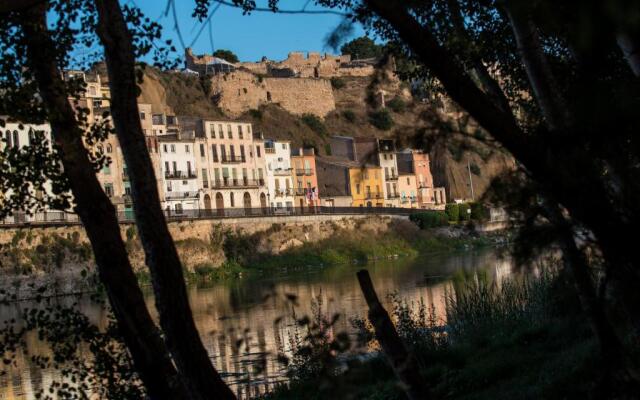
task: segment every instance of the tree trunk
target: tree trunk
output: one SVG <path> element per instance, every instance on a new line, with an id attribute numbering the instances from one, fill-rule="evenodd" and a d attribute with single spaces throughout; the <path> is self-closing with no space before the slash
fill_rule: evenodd
<path id="1" fill-rule="evenodd" d="M 537 103 L 540 108 L 550 130 L 555 131 L 567 128 L 570 124 L 570 113 L 565 104 L 543 50 L 537 28 L 522 8 L 522 4 L 515 4 L 511 1 L 506 1 L 504 9 L 510 22 L 523 63 Z"/>
<path id="2" fill-rule="evenodd" d="M 408 351 L 398 335 L 396 330 L 387 312 L 380 302 L 370 277 L 368 271 L 363 269 L 357 272 L 357 277 L 362 291 L 369 308 L 368 317 L 374 329 L 376 337 L 397 378 L 401 381 L 403 389 L 410 400 L 425 400 L 430 398 L 428 391 L 422 378 L 414 356 Z"/>
<path id="3" fill-rule="evenodd" d="M 236 399 L 234 395 L 215 370 L 197 330 L 190 307 L 180 261 L 161 208 L 154 171 L 141 126 L 137 101 L 138 89 L 136 79 L 134 51 L 130 33 L 117 0 L 96 0 L 98 15 L 98 34 L 104 47 L 111 92 L 111 109 L 113 120 L 130 176 L 135 218 L 148 265 L 151 272 L 156 304 L 160 317 L 160 324 L 166 336 L 167 344 L 181 376 L 190 392 L 191 397 L 197 399 Z"/>
<path id="4" fill-rule="evenodd" d="M 67 96 L 54 52 L 54 46 L 46 27 L 46 3 L 24 12 L 22 25 L 27 52 L 28 64 L 38 84 L 40 94 L 48 115 L 54 141 L 61 149 L 62 165 L 69 181 L 76 205 L 75 209 L 83 224 L 92 245 L 99 276 L 105 288 L 120 331 L 132 357 L 134 366 L 151 397 L 157 399 L 169 397 L 179 399 L 186 397 L 164 343 L 145 305 L 143 296 L 132 269 L 120 231 L 114 208 L 98 182 L 82 139 L 83 134 Z"/>

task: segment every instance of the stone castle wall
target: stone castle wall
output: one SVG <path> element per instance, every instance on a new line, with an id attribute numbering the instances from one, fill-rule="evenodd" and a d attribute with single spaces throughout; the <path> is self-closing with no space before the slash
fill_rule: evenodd
<path id="1" fill-rule="evenodd" d="M 328 54 L 322 55 L 316 52 L 311 52 L 305 57 L 304 53 L 300 52 L 291 52 L 285 60 L 279 61 L 275 61 L 264 59 L 259 62 L 249 62 L 239 63 L 238 66 L 246 69 L 256 74 L 265 75 L 275 74 L 275 71 L 288 71 L 291 76 L 306 78 L 328 78 L 346 76 L 371 76 L 374 72 L 374 66 L 352 61 L 350 55 L 342 55 L 336 56 Z"/>
<path id="2" fill-rule="evenodd" d="M 226 113 L 233 116 L 237 116 L 251 109 L 256 109 L 263 105 L 272 103 L 277 104 L 293 114 L 300 115 L 308 113 L 323 117 L 335 109 L 335 101 L 330 81 L 325 79 L 307 78 L 263 78 L 246 71 L 236 71 L 231 73 L 214 75 L 211 79 L 211 92 L 216 100 L 219 107 Z"/>

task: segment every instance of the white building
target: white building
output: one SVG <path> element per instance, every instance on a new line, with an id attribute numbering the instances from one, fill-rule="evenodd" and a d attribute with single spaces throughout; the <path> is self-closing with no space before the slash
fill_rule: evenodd
<path id="1" fill-rule="evenodd" d="M 171 215 L 193 212 L 199 211 L 199 199 L 200 193 L 196 167 L 194 138 L 184 138 L 179 135 L 171 135 L 158 136 L 160 151 L 160 170 L 163 181 L 162 187 L 164 196 L 163 209 Z"/>
<path id="2" fill-rule="evenodd" d="M 270 207 L 277 211 L 283 209 L 291 210 L 294 206 L 294 194 L 292 175 L 292 170 L 290 154 L 291 150 L 289 141 L 281 141 L 267 140 L 264 142 L 266 169 L 266 180 Z"/>
<path id="3" fill-rule="evenodd" d="M 36 140 L 44 140 L 50 151 L 52 147 L 50 124 L 22 124 L 15 122 L 9 122 L 5 120 L 5 124 L 4 129 L 0 129 L 0 149 L 3 151 L 14 148 L 22 149 L 34 144 Z M 21 211 L 14 211 L 12 216 L 7 217 L 6 222 L 14 223 L 39 220 L 44 215 L 30 216 Z M 38 199 L 42 199 L 47 195 L 52 195 L 50 182 L 48 181 L 43 184 L 43 190 L 34 190 L 34 188 L 30 188 L 31 195 L 35 196 Z M 12 195 L 11 190 L 3 193 L 0 192 L 0 203 L 2 203 Z M 57 212 L 52 211 L 44 207 L 49 218 L 56 219 Z M 64 213 L 59 212 L 61 219 Z"/>

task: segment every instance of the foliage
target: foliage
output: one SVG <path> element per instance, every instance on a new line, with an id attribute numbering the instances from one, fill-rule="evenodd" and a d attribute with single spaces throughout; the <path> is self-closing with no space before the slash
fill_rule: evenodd
<path id="1" fill-rule="evenodd" d="M 489 212 L 487 208 L 481 203 L 477 202 L 472 202 L 471 204 L 470 202 L 471 215 L 471 219 L 475 221 L 484 221 L 488 220 L 489 216 Z"/>
<path id="2" fill-rule="evenodd" d="M 351 55 L 352 59 L 358 59 L 377 58 L 381 56 L 383 48 L 368 37 L 367 36 L 363 36 L 352 40 L 344 44 L 341 48 L 341 54 L 346 55 Z"/>
<path id="3" fill-rule="evenodd" d="M 318 134 L 323 136 L 327 135 L 327 129 L 324 123 L 320 118 L 313 114 L 304 114 L 301 118 L 302 122 Z"/>
<path id="4" fill-rule="evenodd" d="M 386 131 L 391 129 L 394 125 L 394 121 L 391 115 L 387 109 L 381 109 L 383 110 L 374 111 L 369 114 L 369 121 L 372 125 L 381 130 Z"/>
<path id="5" fill-rule="evenodd" d="M 459 211 L 459 217 L 460 221 L 468 221 L 471 219 L 470 206 L 468 203 L 462 203 L 458 205 Z"/>
<path id="6" fill-rule="evenodd" d="M 418 225 L 421 229 L 425 229 L 439 227 L 448 225 L 448 217 L 445 212 L 441 211 L 426 211 L 428 212 L 411 213 L 409 217 L 410 220 Z"/>
<path id="7" fill-rule="evenodd" d="M 479 166 L 475 163 L 471 163 L 469 168 L 470 168 L 471 173 L 472 173 L 475 175 L 480 176 L 481 174 L 481 170 Z"/>
<path id="8" fill-rule="evenodd" d="M 386 106 L 395 112 L 400 113 L 404 112 L 406 110 L 407 106 L 406 102 L 400 97 L 396 96 L 390 100 L 386 102 Z"/>
<path id="9" fill-rule="evenodd" d="M 261 120 L 263 115 L 262 111 L 258 109 L 250 109 L 249 111 L 249 115 L 253 118 L 257 120 Z"/>
<path id="10" fill-rule="evenodd" d="M 228 62 L 233 63 L 238 63 L 239 61 L 237 55 L 230 50 L 224 49 L 218 49 L 211 54 L 215 57 L 216 57 L 220 58 Z"/>
<path id="11" fill-rule="evenodd" d="M 450 203 L 445 205 L 445 212 L 447 215 L 450 222 L 458 222 L 460 218 L 460 209 L 458 204 L 456 203 Z"/>
<path id="12" fill-rule="evenodd" d="M 344 110 L 342 114 L 343 116 L 348 122 L 353 123 L 355 122 L 356 118 L 356 117 L 355 113 L 351 110 Z"/>
<path id="13" fill-rule="evenodd" d="M 132 361 L 119 333 L 112 313 L 108 309 L 105 327 L 100 328 L 90 321 L 88 317 L 80 311 L 77 303 L 67 305 L 57 299 L 37 299 L 37 305 L 23 310 L 23 321 L 19 324 L 15 321 L 3 321 L 0 325 L 0 353 L 6 365 L 15 364 L 20 351 L 31 360 L 34 369 L 42 370 L 54 369 L 61 374 L 34 393 L 40 399 L 86 399 L 95 396 L 106 399 L 146 399 L 145 390 L 134 369 Z M 29 354 L 29 348 L 26 344 L 34 334 L 48 346 L 50 352 Z M 105 308 L 104 300 L 99 293 L 91 297 L 91 301 Z M 1 298 L 0 303 L 4 304 L 7 299 Z M 44 286 L 39 291 L 44 292 Z"/>
<path id="14" fill-rule="evenodd" d="M 338 90 L 344 87 L 346 85 L 345 80 L 339 77 L 332 77 L 330 81 L 331 82 L 331 86 L 335 89 Z"/>

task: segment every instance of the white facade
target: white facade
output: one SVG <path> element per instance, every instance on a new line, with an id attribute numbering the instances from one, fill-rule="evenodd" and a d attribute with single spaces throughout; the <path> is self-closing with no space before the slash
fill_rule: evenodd
<path id="1" fill-rule="evenodd" d="M 398 171 L 396 155 L 390 151 L 383 151 L 382 148 L 378 154 L 379 159 L 379 163 L 383 171 L 383 178 L 384 182 L 383 187 L 383 193 L 385 200 L 384 202 L 386 206 L 391 206 L 396 207 L 400 206 L 400 202 L 398 186 Z"/>
<path id="2" fill-rule="evenodd" d="M 286 141 L 280 141 L 266 140 L 265 145 L 266 179 L 269 196 L 270 207 L 276 210 L 283 209 L 290 209 L 294 207 L 294 195 L 291 160 L 290 154 L 291 154 L 290 142 Z"/>
<path id="3" fill-rule="evenodd" d="M 5 128 L 0 130 L 0 149 L 5 150 L 5 149 L 16 148 L 22 149 L 33 144 L 36 139 L 39 135 L 43 135 L 50 151 L 52 147 L 51 132 L 50 124 L 23 124 L 12 122 L 5 122 Z M 20 211 L 15 211 L 11 217 L 7 217 L 10 223 L 12 219 L 16 222 L 32 221 L 33 217 L 26 214 Z M 48 181 L 43 184 L 43 191 L 32 190 L 31 194 L 37 198 L 42 198 L 46 195 L 52 195 L 51 190 L 51 183 Z M 0 203 L 12 195 L 10 191 L 4 193 L 0 193 Z M 47 209 L 46 205 L 44 208 Z"/>
<path id="4" fill-rule="evenodd" d="M 199 210 L 199 203 L 200 189 L 197 176 L 195 157 L 194 153 L 195 148 L 193 139 L 182 140 L 174 135 L 159 138 L 160 156 L 160 170 L 163 181 L 162 187 L 164 196 L 163 209 L 172 213 L 170 214 L 180 214 L 187 210 Z"/>

